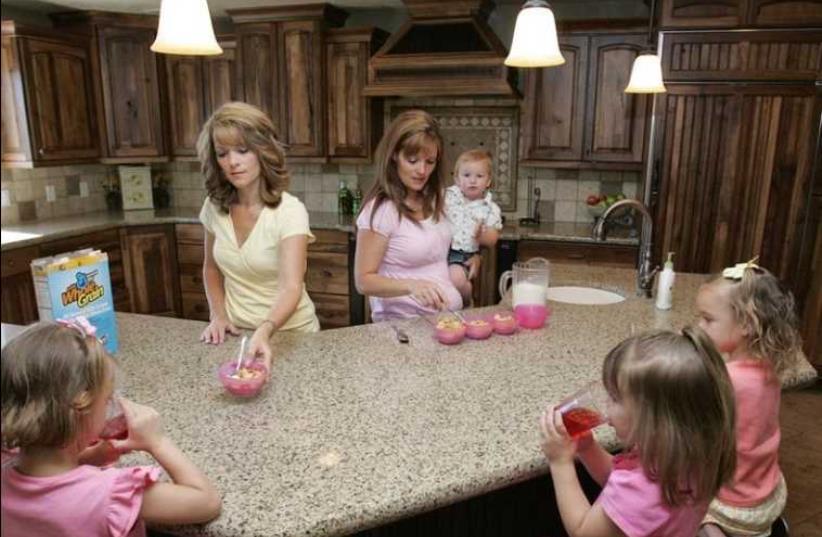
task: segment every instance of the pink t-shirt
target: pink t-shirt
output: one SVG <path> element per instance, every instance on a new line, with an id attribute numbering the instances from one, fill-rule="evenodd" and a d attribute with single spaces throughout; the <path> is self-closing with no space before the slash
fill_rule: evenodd
<path id="1" fill-rule="evenodd" d="M 770 363 L 766 360 L 740 359 L 726 363 L 735 394 L 736 412 L 736 443 L 737 457 L 735 474 L 731 483 L 720 489 L 717 496 L 720 501 L 731 506 L 748 507 L 757 505 L 769 497 L 778 485 L 781 473 L 778 461 L 780 438 L 779 413 L 781 394 L 781 386 Z"/>
<path id="2" fill-rule="evenodd" d="M 11 465 L 3 468 L 0 480 L 2 484 L 2 537 L 57 537 L 74 536 L 103 537 L 146 537 L 145 525 L 139 518 L 144 490 L 159 478 L 160 468 L 143 466 L 118 468 L 112 467 L 105 468 L 83 465 L 65 473 L 47 477 L 33 477 L 22 474 Z"/>
<path id="3" fill-rule="evenodd" d="M 676 507 L 667 506 L 660 485 L 648 477 L 641 466 L 637 454 L 616 455 L 613 460 L 613 468 L 603 489 L 596 501 L 600 503 L 608 517 L 629 537 L 672 537 L 695 536 L 708 507 L 708 502 L 681 505 Z"/>
<path id="4" fill-rule="evenodd" d="M 443 216 L 436 222 L 430 218 L 416 224 L 407 217 L 399 218 L 399 213 L 394 203 L 386 199 L 375 212 L 372 225 L 371 217 L 374 201 L 369 202 L 364 208 L 357 220 L 357 227 L 362 230 L 370 230 L 388 238 L 388 246 L 378 272 L 382 276 L 397 279 L 409 279 L 426 280 L 437 284 L 446 295 L 449 308 L 453 310 L 462 309 L 462 299 L 449 277 L 447 258 L 452 236 L 449 221 Z M 369 297 L 373 320 L 377 322 L 389 319 L 410 317 L 422 314 L 435 313 L 435 309 L 424 307 L 408 295 L 388 298 Z"/>

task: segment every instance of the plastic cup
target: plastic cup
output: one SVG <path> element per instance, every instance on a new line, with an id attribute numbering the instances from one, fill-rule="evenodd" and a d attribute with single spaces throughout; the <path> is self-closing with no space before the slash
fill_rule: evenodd
<path id="1" fill-rule="evenodd" d="M 606 422 L 606 415 L 607 393 L 600 382 L 592 382 L 562 401 L 557 408 L 561 415 L 564 424 L 570 436 L 574 438 Z"/>
<path id="2" fill-rule="evenodd" d="M 549 314 L 548 306 L 541 304 L 521 304 L 514 307 L 514 314 L 519 326 L 530 329 L 537 329 L 543 327 Z"/>
<path id="3" fill-rule="evenodd" d="M 107 402 L 106 409 L 106 418 L 104 427 L 99 436 L 102 440 L 126 439 L 128 435 L 128 430 L 127 421 L 122 407 L 117 396 L 113 394 Z"/>

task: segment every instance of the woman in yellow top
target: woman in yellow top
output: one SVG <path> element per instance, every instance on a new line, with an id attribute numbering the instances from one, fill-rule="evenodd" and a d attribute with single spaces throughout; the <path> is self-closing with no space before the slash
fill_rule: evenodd
<path id="1" fill-rule="evenodd" d="M 227 334 L 239 334 L 238 328 L 254 329 L 248 348 L 248 355 L 262 357 L 268 367 L 271 362 L 270 337 L 275 330 L 289 330 L 314 333 L 320 329 L 314 306 L 305 289 L 304 280 L 307 260 L 307 245 L 315 239 L 309 228 L 307 211 L 300 201 L 286 192 L 289 178 L 285 165 L 285 154 L 270 118 L 257 107 L 233 101 L 222 106 L 206 121 L 198 141 L 198 151 L 208 196 L 200 213 L 200 220 L 205 228 L 204 282 L 210 310 L 210 323 L 201 336 L 201 341 L 217 345 L 225 341 Z"/>

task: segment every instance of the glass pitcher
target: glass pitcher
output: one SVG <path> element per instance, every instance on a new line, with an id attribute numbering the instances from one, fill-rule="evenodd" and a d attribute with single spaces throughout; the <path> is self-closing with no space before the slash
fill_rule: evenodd
<path id="1" fill-rule="evenodd" d="M 504 297 L 510 285 L 512 297 L 512 306 L 519 325 L 526 328 L 539 328 L 543 326 L 548 313 L 546 304 L 550 270 L 550 262 L 543 258 L 533 258 L 525 262 L 517 262 L 513 264 L 513 269 L 505 272 L 500 276 L 499 287 L 500 295 Z"/>

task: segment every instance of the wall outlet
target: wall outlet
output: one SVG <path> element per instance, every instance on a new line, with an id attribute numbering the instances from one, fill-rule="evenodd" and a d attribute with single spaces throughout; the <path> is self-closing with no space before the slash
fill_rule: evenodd
<path id="1" fill-rule="evenodd" d="M 49 202 L 55 202 L 56 200 L 56 193 L 55 186 L 53 185 L 46 185 L 45 187 L 46 201 Z"/>
<path id="2" fill-rule="evenodd" d="M 80 196 L 81 198 L 85 198 L 89 197 L 89 189 L 88 182 L 84 181 L 80 181 L 79 184 L 79 188 Z"/>
<path id="3" fill-rule="evenodd" d="M 8 189 L 3 189 L 0 193 L 0 206 L 3 207 L 10 207 L 11 204 L 10 199 L 10 194 Z"/>

